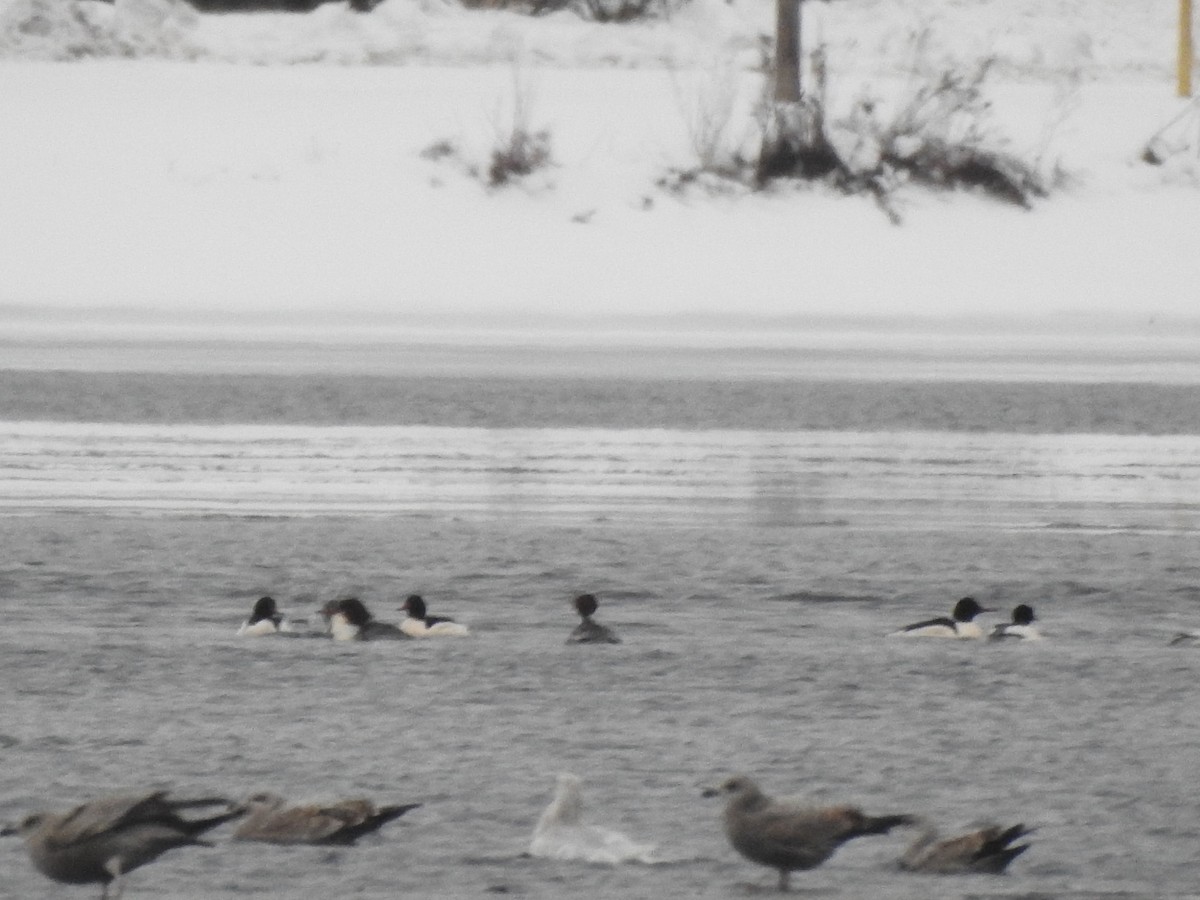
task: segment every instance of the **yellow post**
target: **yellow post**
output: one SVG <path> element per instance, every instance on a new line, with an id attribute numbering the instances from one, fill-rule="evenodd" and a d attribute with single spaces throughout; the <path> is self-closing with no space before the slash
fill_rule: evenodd
<path id="1" fill-rule="evenodd" d="M 1179 36 L 1178 73 L 1178 92 L 1181 97 L 1192 97 L 1192 72 L 1194 65 L 1193 25 L 1192 0 L 1180 0 Z"/>

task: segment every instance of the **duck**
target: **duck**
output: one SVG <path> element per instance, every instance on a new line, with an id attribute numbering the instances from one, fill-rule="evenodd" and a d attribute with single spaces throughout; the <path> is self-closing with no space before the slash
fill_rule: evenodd
<path id="1" fill-rule="evenodd" d="M 233 835 L 233 840 L 283 844 L 353 845 L 363 835 L 376 831 L 389 822 L 422 805 L 418 803 L 378 806 L 364 798 L 347 799 L 325 804 L 289 806 L 283 797 L 269 792 L 260 792 L 249 797 L 243 805 L 248 814 L 239 824 Z"/>
<path id="2" fill-rule="evenodd" d="M 1036 627 L 1032 624 L 1036 618 L 1033 608 L 1026 604 L 1021 604 L 1012 609 L 1012 622 L 996 625 L 988 638 L 993 641 L 1010 639 L 1023 640 L 1041 640 L 1042 636 Z"/>
<path id="3" fill-rule="evenodd" d="M 914 637 L 936 637 L 966 639 L 981 639 L 984 635 L 982 628 L 973 620 L 977 615 L 994 610 L 981 606 L 974 598 L 964 597 L 955 604 L 951 618 L 943 617 L 926 620 L 912 624 L 892 633 L 893 636 Z"/>
<path id="4" fill-rule="evenodd" d="M 753 779 L 744 774 L 729 777 L 720 786 L 703 791 L 705 797 L 727 797 L 722 819 L 725 833 L 734 849 L 746 859 L 777 871 L 779 891 L 788 891 L 791 871 L 813 869 L 828 860 L 842 844 L 857 837 L 887 834 L 893 827 L 915 824 L 916 818 L 908 814 L 868 815 L 856 806 L 811 807 L 773 799 L 764 793 Z"/>
<path id="5" fill-rule="evenodd" d="M 412 594 L 407 597 L 401 609 L 409 615 L 400 624 L 401 630 L 410 637 L 464 636 L 469 634 L 469 627 L 450 618 L 427 615 L 426 603 L 420 595 Z"/>
<path id="6" fill-rule="evenodd" d="M 20 834 L 35 868 L 52 880 L 64 884 L 102 884 L 101 900 L 117 900 L 122 896 L 126 876 L 172 849 L 188 846 L 212 846 L 200 838 L 205 832 L 244 814 L 244 810 L 223 798 L 173 799 L 167 791 L 157 790 L 102 797 L 84 803 L 64 813 L 40 812 L 28 815 L 19 825 L 0 828 L 0 835 Z M 222 811 L 199 818 L 185 818 L 180 814 L 184 809 L 223 806 Z"/>
<path id="7" fill-rule="evenodd" d="M 614 865 L 631 862 L 654 863 L 654 845 L 638 843 L 621 832 L 598 826 L 583 824 L 582 780 L 574 774 L 562 773 L 557 776 L 555 795 L 540 817 L 535 827 L 529 849 L 529 855 L 533 857 Z"/>
<path id="8" fill-rule="evenodd" d="M 377 621 L 358 598 L 351 597 L 328 602 L 320 611 L 328 622 L 330 635 L 335 640 L 395 640 L 404 639 L 408 636 L 396 625 Z"/>
<path id="9" fill-rule="evenodd" d="M 604 643 L 615 644 L 622 643 L 620 639 L 611 629 L 596 622 L 591 618 L 599 607 L 596 597 L 589 592 L 578 596 L 574 599 L 573 604 L 582 621 L 573 629 L 567 639 L 567 643 Z"/>
<path id="10" fill-rule="evenodd" d="M 241 625 L 236 633 L 238 637 L 259 637 L 291 632 L 292 628 L 290 624 L 279 611 L 275 600 L 269 596 L 263 596 L 256 601 L 249 618 Z"/>
<path id="11" fill-rule="evenodd" d="M 949 838 L 939 839 L 936 828 L 922 821 L 923 831 L 898 860 L 899 867 L 904 871 L 946 875 L 961 874 L 1001 874 L 1013 860 L 1029 848 L 1029 843 L 1012 844 L 1032 832 L 1022 823 L 1007 827 L 989 825 Z"/>

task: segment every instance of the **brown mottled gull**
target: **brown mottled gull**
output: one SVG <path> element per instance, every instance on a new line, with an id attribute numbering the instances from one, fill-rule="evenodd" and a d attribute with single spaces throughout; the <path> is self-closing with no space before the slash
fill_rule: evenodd
<path id="1" fill-rule="evenodd" d="M 725 832 L 735 850 L 751 861 L 776 869 L 779 873 L 779 890 L 788 890 L 790 872 L 814 868 L 826 860 L 846 841 L 860 836 L 884 834 L 895 826 L 913 824 L 914 819 L 907 815 L 868 816 L 853 806 L 809 807 L 774 800 L 763 793 L 752 779 L 743 774 L 728 778 L 720 787 L 706 790 L 704 796 L 728 796 L 723 816 Z"/>
<path id="2" fill-rule="evenodd" d="M 85 803 L 66 813 L 39 812 L 29 815 L 17 826 L 3 829 L 0 834 L 21 834 L 34 866 L 52 880 L 69 884 L 102 883 L 102 898 L 119 898 L 123 891 L 125 875 L 155 859 L 170 849 L 188 845 L 211 846 L 198 838 L 206 831 L 244 813 L 221 798 L 182 800 L 170 799 L 166 790 L 107 797 Z M 185 808 L 226 806 L 223 812 L 199 819 L 185 819 L 178 814 Z"/>
<path id="3" fill-rule="evenodd" d="M 252 795 L 243 806 L 249 813 L 234 833 L 234 839 L 281 844 L 321 844 L 350 845 L 363 835 L 377 830 L 387 823 L 418 807 L 420 803 L 377 807 L 367 799 L 353 799 L 318 805 L 288 806 L 282 797 L 266 792 Z"/>
<path id="4" fill-rule="evenodd" d="M 929 824 L 899 859 L 900 868 L 907 871 L 937 874 L 999 874 L 1018 856 L 1029 848 L 1029 844 L 1012 844 L 1031 832 L 1022 823 L 1006 828 L 990 825 L 953 837 L 939 840 L 936 830 Z"/>

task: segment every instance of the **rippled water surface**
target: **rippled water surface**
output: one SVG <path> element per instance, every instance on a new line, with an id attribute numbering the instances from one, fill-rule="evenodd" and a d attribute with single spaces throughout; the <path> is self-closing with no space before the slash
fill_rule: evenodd
<path id="1" fill-rule="evenodd" d="M 143 415 L 19 417 L 0 423 L 0 590 L 7 622 L 0 634 L 0 820 L 146 783 L 238 796 L 267 788 L 301 801 L 355 795 L 426 804 L 355 848 L 337 850 L 230 844 L 218 830 L 215 849 L 175 852 L 131 876 L 127 897 L 222 897 L 746 897 L 769 891 L 775 876 L 740 859 L 722 839 L 716 807 L 699 791 L 733 771 L 753 772 L 767 790 L 885 811 L 917 811 L 951 828 L 986 819 L 1034 825 L 1033 846 L 1004 877 L 937 878 L 897 874 L 890 866 L 912 835 L 862 839 L 792 883 L 803 895 L 843 897 L 1193 897 L 1200 853 L 1198 651 L 1167 646 L 1175 630 L 1200 626 L 1197 429 L 1007 429 L 855 427 L 728 428 L 730 412 L 655 429 L 635 403 L 625 422 L 464 427 L 462 422 L 400 420 L 335 426 L 283 414 L 230 423 Z M 232 637 L 256 596 L 270 592 L 293 615 L 308 616 L 328 597 L 354 592 L 385 620 L 411 591 L 473 627 L 466 640 L 359 644 Z M 659 845 L 665 865 L 612 867 L 538 861 L 521 856 L 559 770 L 583 777 L 588 819 Z M 1021 601 L 1035 605 L 1048 640 L 1028 645 L 889 640 L 889 629 L 945 610 L 966 593 L 998 609 L 989 625 Z M 90 897 L 99 890 L 57 886 L 35 873 L 15 840 L 0 842 L 0 897 Z M 600 595 L 599 619 L 623 635 L 621 646 L 567 647 L 571 596 L 585 589 Z M 1145 414 L 1114 404 L 1116 421 Z"/>

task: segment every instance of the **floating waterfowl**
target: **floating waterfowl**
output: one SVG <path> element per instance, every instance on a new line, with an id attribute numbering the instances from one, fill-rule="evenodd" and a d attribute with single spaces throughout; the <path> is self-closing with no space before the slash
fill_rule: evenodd
<path id="1" fill-rule="evenodd" d="M 407 617 L 401 622 L 400 627 L 403 632 L 411 637 L 464 636 L 470 633 L 467 626 L 456 622 L 451 618 L 428 615 L 425 602 L 421 596 L 414 594 L 407 597 L 401 609 L 407 613 Z"/>
<path id="2" fill-rule="evenodd" d="M 328 622 L 330 635 L 336 640 L 399 640 L 407 638 L 405 633 L 395 625 L 376 620 L 361 601 L 352 597 L 328 602 L 321 611 Z"/>
<path id="3" fill-rule="evenodd" d="M 567 639 L 567 643 L 605 643 L 616 644 L 621 642 L 619 637 L 609 628 L 596 622 L 592 618 L 598 607 L 597 598 L 592 594 L 587 593 L 577 596 L 573 602 L 576 610 L 581 618 L 580 624 L 575 627 Z"/>
<path id="4" fill-rule="evenodd" d="M 51 880 L 67 884 L 103 884 L 102 900 L 116 900 L 123 893 L 125 876 L 130 872 L 153 861 L 170 849 L 186 846 L 212 846 L 199 839 L 203 833 L 243 814 L 243 810 L 232 806 L 225 798 L 171 799 L 166 791 L 152 791 L 138 794 L 104 797 L 83 804 L 66 813 L 39 812 L 29 815 L 17 826 L 3 829 L 0 834 L 21 834 L 34 866 Z M 225 806 L 222 812 L 199 819 L 185 819 L 179 814 L 183 809 Z"/>
<path id="5" fill-rule="evenodd" d="M 854 806 L 809 807 L 774 800 L 763 793 L 755 782 L 747 775 L 737 775 L 704 792 L 706 797 L 723 796 L 728 798 L 723 815 L 724 830 L 732 846 L 748 860 L 778 870 L 778 890 L 787 891 L 791 871 L 812 869 L 829 859 L 842 844 L 856 837 L 885 834 L 896 826 L 914 824 L 914 817 L 905 814 L 869 816 Z"/>
<path id="6" fill-rule="evenodd" d="M 996 625 L 990 635 L 990 640 L 1041 640 L 1042 636 L 1036 627 L 1032 624 L 1036 618 L 1033 608 L 1025 603 L 1015 607 L 1012 612 L 1012 622 Z"/>
<path id="7" fill-rule="evenodd" d="M 250 616 L 238 629 L 237 636 L 242 637 L 248 637 L 269 636 L 279 634 L 294 634 L 297 630 L 283 615 L 278 609 L 276 601 L 271 596 L 263 596 L 256 601 Z"/>
<path id="8" fill-rule="evenodd" d="M 239 825 L 233 836 L 235 840 L 285 844 L 305 844 L 350 845 L 363 835 L 373 832 L 410 811 L 420 807 L 420 803 L 376 807 L 371 801 L 364 799 L 343 800 L 328 804 L 289 806 L 284 798 L 272 793 L 262 792 L 251 796 L 244 805 L 248 815 Z"/>
<path id="9" fill-rule="evenodd" d="M 984 636 L 983 629 L 973 620 L 978 614 L 994 611 L 989 608 L 982 607 L 976 600 L 966 596 L 957 602 L 950 618 L 940 617 L 915 623 L 892 633 L 893 636 L 914 637 L 937 637 L 967 639 L 978 639 Z"/>

